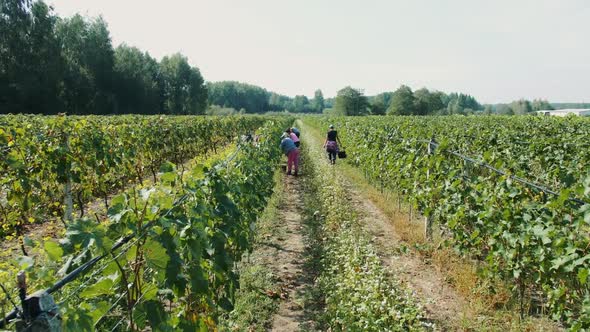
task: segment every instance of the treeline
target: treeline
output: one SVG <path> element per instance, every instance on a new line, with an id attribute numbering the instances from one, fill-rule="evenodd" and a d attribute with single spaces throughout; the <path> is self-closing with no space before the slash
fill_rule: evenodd
<path id="1" fill-rule="evenodd" d="M 553 109 L 552 105 L 546 100 L 537 99 L 530 101 L 523 99 L 507 104 L 482 105 L 472 96 L 461 93 L 446 93 L 439 91 L 433 91 L 423 88 L 413 91 L 407 86 L 403 85 L 393 92 L 386 92 L 373 96 L 365 96 L 362 91 L 348 86 L 338 91 L 337 96 L 332 100 L 327 100 L 326 104 L 333 101 L 333 107 L 325 109 L 323 113 L 337 115 L 351 115 L 355 116 L 364 115 L 451 115 L 455 114 L 462 115 L 489 115 L 493 114 L 506 115 L 519 115 L 533 113 L 540 110 L 549 110 Z"/>
<path id="2" fill-rule="evenodd" d="M 131 113 L 154 114 L 158 113 L 179 114 L 204 114 L 207 104 L 207 90 L 199 70 L 189 64 L 187 58 L 180 54 L 165 57 L 159 62 L 147 53 L 133 47 L 122 45 L 114 49 L 106 22 L 101 18 L 87 18 L 77 15 L 70 18 L 60 18 L 53 13 L 52 8 L 41 1 L 21 0 L 0 0 L 0 113 L 24 113 L 53 114 L 61 112 L 72 114 L 116 114 Z"/>
<path id="3" fill-rule="evenodd" d="M 483 108 L 474 97 L 465 94 L 457 93 L 452 93 L 448 94 L 438 91 L 431 91 L 425 88 L 413 91 L 407 86 L 403 85 L 393 92 L 385 92 L 374 96 L 366 97 L 361 90 L 350 87 L 346 87 L 340 90 L 334 100 L 333 108 L 325 110 L 325 113 L 337 115 L 435 115 L 460 114 L 472 114 L 482 110 Z"/>
<path id="4" fill-rule="evenodd" d="M 207 83 L 209 98 L 209 102 L 211 109 L 226 113 L 231 109 L 243 113 L 258 113 L 287 111 L 293 113 L 321 113 L 324 108 L 324 98 L 321 90 L 316 90 L 313 99 L 309 100 L 309 98 L 303 95 L 298 95 L 293 98 L 275 93 L 254 85 L 232 81 L 224 81 Z"/>
<path id="5" fill-rule="evenodd" d="M 551 107 L 552 105 L 555 110 L 563 109 L 590 109 L 590 103 L 551 103 Z"/>
<path id="6" fill-rule="evenodd" d="M 514 101 L 508 104 L 503 104 L 485 105 L 484 110 L 484 114 L 514 115 L 523 115 L 531 113 L 542 110 L 553 110 L 554 108 L 547 100 L 536 99 L 531 102 L 525 99 L 519 99 L 521 100 Z"/>

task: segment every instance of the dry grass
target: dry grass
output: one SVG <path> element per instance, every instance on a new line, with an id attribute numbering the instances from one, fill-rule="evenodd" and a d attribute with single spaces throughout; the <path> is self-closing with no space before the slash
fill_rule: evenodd
<path id="1" fill-rule="evenodd" d="M 346 175 L 364 195 L 374 203 L 389 219 L 401 241 L 421 255 L 425 259 L 446 275 L 447 281 L 457 289 L 462 296 L 468 298 L 472 296 L 473 290 L 478 287 L 479 281 L 476 268 L 472 262 L 467 262 L 456 254 L 451 248 L 440 246 L 434 246 L 425 241 L 424 224 L 419 220 L 424 218 L 414 214 L 410 220 L 408 207 L 405 203 L 399 204 L 399 197 L 387 190 L 381 191 L 368 183 L 354 167 L 349 165 L 344 165 L 342 169 Z M 441 243 L 440 234 L 435 233 L 433 243 Z"/>

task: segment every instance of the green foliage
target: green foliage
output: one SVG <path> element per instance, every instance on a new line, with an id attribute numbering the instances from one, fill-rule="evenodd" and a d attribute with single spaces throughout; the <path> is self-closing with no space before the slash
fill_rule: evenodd
<path id="1" fill-rule="evenodd" d="M 540 99 L 536 99 L 531 102 L 524 99 L 519 99 L 521 100 L 514 101 L 509 104 L 504 104 L 486 105 L 486 109 L 489 109 L 488 112 L 494 113 L 502 115 L 524 115 L 541 110 L 553 110 L 554 108 L 552 104 L 545 100 Z"/>
<path id="2" fill-rule="evenodd" d="M 408 86 L 403 85 L 394 92 L 381 94 L 372 99 L 372 103 L 374 111 L 373 114 L 382 114 L 384 106 L 387 110 L 387 114 L 392 115 L 423 115 L 446 114 L 471 114 L 482 108 L 479 104 L 472 96 L 454 93 L 448 94 L 438 91 L 430 91 L 425 88 L 420 89 L 413 92 Z"/>
<path id="3" fill-rule="evenodd" d="M 314 99 L 310 101 L 305 95 L 298 95 L 292 98 L 272 92 L 270 92 L 260 87 L 244 83 L 232 81 L 224 81 L 220 82 L 209 82 L 207 85 L 209 93 L 209 104 L 225 108 L 244 109 L 246 113 L 263 113 L 271 111 L 278 112 L 286 110 L 293 113 L 303 113 L 322 112 L 324 105 L 324 100 L 320 89 L 316 91 Z"/>
<path id="4" fill-rule="evenodd" d="M 249 84 L 232 81 L 223 81 L 221 82 L 209 82 L 207 85 L 209 96 L 209 103 L 212 105 L 218 105 L 225 108 L 233 108 L 237 110 L 244 108 L 247 113 L 263 113 L 270 110 L 269 99 L 269 94 L 265 89 Z"/>
<path id="5" fill-rule="evenodd" d="M 269 98 L 269 109 L 272 111 L 278 112 L 282 111 L 287 110 L 291 107 L 292 101 L 290 97 L 271 92 Z"/>
<path id="6" fill-rule="evenodd" d="M 333 109 L 335 115 L 350 115 L 354 116 L 363 115 L 368 115 L 370 110 L 369 109 L 369 105 L 367 97 L 360 90 L 354 89 L 349 86 L 338 91 Z"/>
<path id="7" fill-rule="evenodd" d="M 333 115 L 335 115 L 334 109 L 332 108 L 325 108 L 322 113 L 322 114 L 330 116 Z"/>
<path id="8" fill-rule="evenodd" d="M 574 329 L 590 329 L 588 272 L 590 268 L 590 241 L 588 237 L 590 214 L 590 204 L 580 205 L 567 198 L 574 197 L 590 203 L 589 155 L 580 152 L 586 148 L 590 125 L 588 118 L 507 117 L 479 117 L 467 118 L 454 116 L 431 118 L 403 117 L 351 119 L 316 119 L 319 128 L 331 123 L 346 133 L 346 144 L 350 159 L 365 172 L 370 180 L 402 195 L 423 215 L 431 216 L 450 234 L 451 242 L 460 253 L 483 262 L 482 274 L 492 279 L 500 279 L 513 286 L 515 296 L 533 311 L 538 310 L 550 313 L 554 319 L 563 321 Z M 506 171 L 510 175 L 502 175 L 456 157 L 450 151 L 457 151 Z M 510 174 L 535 183 L 548 184 L 560 195 L 552 195 L 515 181 Z M 433 155 L 428 154 L 428 139 L 434 136 L 440 144 Z"/>
<path id="9" fill-rule="evenodd" d="M 535 99 L 531 102 L 531 106 L 533 111 L 548 110 L 552 110 L 555 108 L 546 100 L 539 99 Z"/>
<path id="10" fill-rule="evenodd" d="M 258 117 L 238 117 L 230 119 L 213 118 L 140 116 L 110 117 L 91 116 L 83 117 L 0 116 L 0 187 L 5 196 L 0 196 L 0 236 L 20 235 L 19 231 L 25 224 L 51 218 L 69 218 L 66 214 L 65 199 L 69 196 L 65 189 L 67 183 L 71 183 L 71 196 L 75 201 L 80 216 L 84 216 L 86 204 L 97 198 L 106 198 L 111 193 L 121 189 L 132 183 L 141 184 L 150 175 L 156 180 L 162 165 L 169 161 L 181 165 L 191 156 L 203 155 L 228 143 L 241 132 L 251 132 L 263 123 L 265 119 Z"/>
<path id="11" fill-rule="evenodd" d="M 164 112 L 170 114 L 204 114 L 207 103 L 207 89 L 204 83 L 204 80 L 198 69 L 190 66 L 187 58 L 178 53 L 169 57 L 164 57 L 160 64 L 160 69 L 164 82 Z"/>
<path id="12" fill-rule="evenodd" d="M 391 102 L 391 99 L 393 95 L 393 92 L 385 92 L 372 97 L 369 97 L 369 101 L 372 115 L 385 115 L 388 108 Z"/>
<path id="13" fill-rule="evenodd" d="M 402 85 L 393 94 L 387 113 L 389 115 L 412 115 L 416 113 L 416 101 L 412 91 L 408 86 Z"/>
<path id="14" fill-rule="evenodd" d="M 522 99 L 521 100 L 515 101 L 510 104 L 510 108 L 511 108 L 515 115 L 524 115 L 533 112 L 533 109 L 530 102 L 526 100 Z"/>
<path id="15" fill-rule="evenodd" d="M 303 95 L 296 95 L 293 100 L 291 106 L 288 110 L 294 113 L 308 113 L 312 111 L 312 107 L 307 97 Z"/>
<path id="16" fill-rule="evenodd" d="M 510 105 L 503 104 L 499 104 L 495 106 L 495 110 L 497 114 L 504 115 L 513 115 L 515 114 Z"/>
<path id="17" fill-rule="evenodd" d="M 307 97 L 303 95 L 299 95 L 295 96 L 291 102 L 287 105 L 286 109 L 293 113 L 321 113 L 324 109 L 324 99 L 321 90 L 315 90 L 314 98 L 310 101 Z"/>
<path id="18" fill-rule="evenodd" d="M 52 12 L 51 8 L 42 2 L 34 2 L 22 0 L 3 0 L 0 4 L 0 113 L 37 112 L 49 113 L 59 111 L 59 89 L 63 68 L 59 44 L 56 38 L 55 33 L 57 18 Z"/>
<path id="19" fill-rule="evenodd" d="M 245 144 L 227 161 L 220 160 L 209 167 L 197 168 L 201 170 L 184 174 L 171 163 L 166 163 L 161 169 L 166 180 L 149 187 L 138 185 L 113 198 L 107 220 L 97 223 L 94 219 L 78 218 L 67 229 L 66 238 L 60 241 L 59 245 L 46 243 L 44 247 L 51 263 L 31 259 L 24 264 L 36 266 L 27 268 L 30 288 L 45 287 L 82 264 L 110 250 L 114 243 L 127 236 L 132 236 L 132 240 L 118 251 L 113 252 L 86 275 L 68 285 L 55 295 L 60 304 L 65 326 L 71 328 L 77 324 L 77 330 L 112 330 L 118 327 L 127 330 L 211 330 L 215 328 L 218 316 L 225 311 L 231 310 L 238 281 L 233 265 L 252 247 L 253 224 L 272 193 L 274 183 L 270 180 L 282 155 L 273 137 L 278 137 L 283 129 L 293 121 L 288 118 L 268 120 L 260 131 L 262 139 L 255 145 Z M 238 118 L 216 120 L 218 127 L 224 122 L 239 122 Z M 62 264 L 62 268 L 57 272 L 57 267 Z M 183 123 L 191 123 L 182 118 Z"/>
<path id="20" fill-rule="evenodd" d="M 557 109 L 571 109 L 569 108 L 578 109 L 586 109 L 590 108 L 590 103 L 551 103 L 552 108 Z"/>
<path id="21" fill-rule="evenodd" d="M 284 191 L 283 172 L 277 171 L 274 178 L 275 187 L 264 211 L 258 219 L 254 236 L 254 250 L 237 265 L 240 276 L 240 287 L 236 292 L 235 308 L 229 313 L 221 317 L 219 331 L 267 331 L 271 327 L 274 315 L 278 309 L 279 299 L 278 295 L 282 291 L 280 283 L 273 272 L 271 267 L 266 264 L 271 257 L 265 256 L 269 254 L 265 249 L 269 242 L 269 238 L 274 239 L 279 235 L 282 221 L 280 208 L 288 197 Z"/>
<path id="22" fill-rule="evenodd" d="M 112 113 L 113 105 L 115 98 L 112 88 L 113 79 L 114 53 L 109 32 L 105 21 L 101 17 L 94 19 L 86 19 L 78 14 L 70 18 L 60 20 L 56 30 L 56 34 L 62 46 L 62 55 L 65 65 L 63 80 L 63 88 L 60 94 L 65 110 L 71 114 L 97 114 Z"/>
<path id="23" fill-rule="evenodd" d="M 268 268 L 260 265 L 246 267 L 241 271 L 240 278 L 240 288 L 236 293 L 236 300 L 235 307 L 223 321 L 223 325 L 227 330 L 242 331 L 267 331 L 274 315 L 278 307 L 278 301 L 269 296 L 266 292 L 281 292 L 280 288 L 276 284 L 275 277 L 272 272 Z"/>
<path id="24" fill-rule="evenodd" d="M 160 64 L 147 54 L 142 54 L 139 50 L 123 45 L 115 51 L 112 46 L 110 34 L 106 22 L 101 18 L 86 18 L 78 14 L 68 18 L 61 19 L 53 14 L 52 9 L 41 1 L 7 0 L 0 3 L 0 83 L 0 113 L 30 113 L 53 114 L 64 112 L 71 114 L 159 113 L 180 114 L 203 114 L 207 101 L 207 92 L 199 70 L 188 65 L 187 59 L 178 54 L 164 58 Z"/>
<path id="25" fill-rule="evenodd" d="M 443 102 L 447 107 L 445 114 L 456 114 L 465 115 L 474 111 L 481 110 L 482 106 L 478 103 L 476 99 L 472 96 L 460 93 L 450 93 L 452 94 L 442 96 Z M 467 110 L 471 110 L 471 112 L 465 111 Z"/>
<path id="26" fill-rule="evenodd" d="M 124 114 L 136 113 L 137 114 L 157 114 L 161 112 L 163 105 L 162 97 L 164 93 L 164 81 L 160 74 L 160 67 L 158 62 L 147 53 L 143 53 L 139 49 L 122 44 L 115 49 L 114 73 L 115 77 L 115 91 L 118 91 L 117 96 L 117 103 L 115 107 L 115 113 Z"/>
<path id="27" fill-rule="evenodd" d="M 207 108 L 206 113 L 207 115 L 218 116 L 225 116 L 234 115 L 239 113 L 238 111 L 232 108 L 226 108 L 215 105 L 212 105 Z"/>
<path id="28" fill-rule="evenodd" d="M 322 91 L 319 89 L 314 92 L 314 97 L 311 103 L 311 106 L 314 112 L 320 113 L 324 110 L 325 106 L 325 102 L 324 97 Z"/>
<path id="29" fill-rule="evenodd" d="M 415 103 L 415 115 L 423 115 L 434 114 L 441 111 L 445 106 L 442 99 L 444 95 L 442 92 L 434 91 L 436 92 L 431 92 L 425 88 L 414 91 Z"/>

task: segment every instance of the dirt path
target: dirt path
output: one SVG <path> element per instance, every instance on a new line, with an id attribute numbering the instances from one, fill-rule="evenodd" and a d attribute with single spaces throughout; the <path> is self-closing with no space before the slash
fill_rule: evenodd
<path id="1" fill-rule="evenodd" d="M 341 175 L 347 191 L 350 202 L 358 213 L 365 230 L 370 234 L 383 264 L 394 276 L 415 293 L 420 302 L 424 305 L 429 319 L 433 320 L 440 329 L 447 330 L 452 326 L 459 326 L 461 320 L 472 317 L 469 307 L 469 302 L 465 299 L 445 281 L 445 275 L 416 255 L 410 252 L 404 254 L 400 249 L 403 244 L 395 228 L 385 213 L 375 204 L 349 179 Z M 319 138 L 315 137 L 312 141 L 319 142 Z"/>
<path id="2" fill-rule="evenodd" d="M 312 324 L 306 317 L 303 305 L 305 290 L 312 285 L 312 281 L 307 275 L 304 268 L 305 256 L 305 247 L 303 235 L 303 225 L 302 208 L 303 200 L 301 194 L 302 187 L 300 178 L 288 176 L 285 178 L 286 202 L 281 208 L 280 214 L 282 231 L 277 243 L 273 263 L 273 268 L 280 281 L 282 288 L 281 300 L 278 312 L 275 314 L 272 325 L 272 331 L 292 331 L 309 330 Z"/>
<path id="3" fill-rule="evenodd" d="M 449 322 L 454 327 L 461 319 L 469 319 L 472 315 L 469 308 L 469 303 L 445 281 L 445 276 L 432 265 L 428 264 L 420 257 L 414 255 L 410 252 L 406 254 L 399 252 L 402 243 L 394 227 L 387 217 L 373 202 L 358 191 L 350 181 L 345 180 L 346 186 L 351 195 L 351 202 L 359 213 L 365 228 L 371 235 L 384 265 L 390 269 L 392 273 L 420 298 L 425 307 L 429 318 L 433 319 L 439 327 L 449 326 Z"/>

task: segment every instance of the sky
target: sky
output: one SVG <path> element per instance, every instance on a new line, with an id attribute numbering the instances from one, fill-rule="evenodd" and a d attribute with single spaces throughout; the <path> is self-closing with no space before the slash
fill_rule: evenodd
<path id="1" fill-rule="evenodd" d="M 416 90 L 423 87 L 433 90 L 468 93 L 483 103 L 509 102 L 520 98 L 531 99 L 540 98 L 555 102 L 590 102 L 590 1 L 584 0 L 261 0 L 47 0 L 61 17 L 67 17 L 77 13 L 90 16 L 102 15 L 109 26 L 114 47 L 122 43 L 147 51 L 157 59 L 179 52 L 187 56 L 191 64 L 198 67 L 207 81 L 235 80 L 261 86 L 269 90 L 290 96 L 301 95 L 313 96 L 315 89 L 321 89 L 326 97 L 334 96 L 338 90 L 346 86 L 361 89 L 368 95 L 395 90 L 403 83 Z"/>

